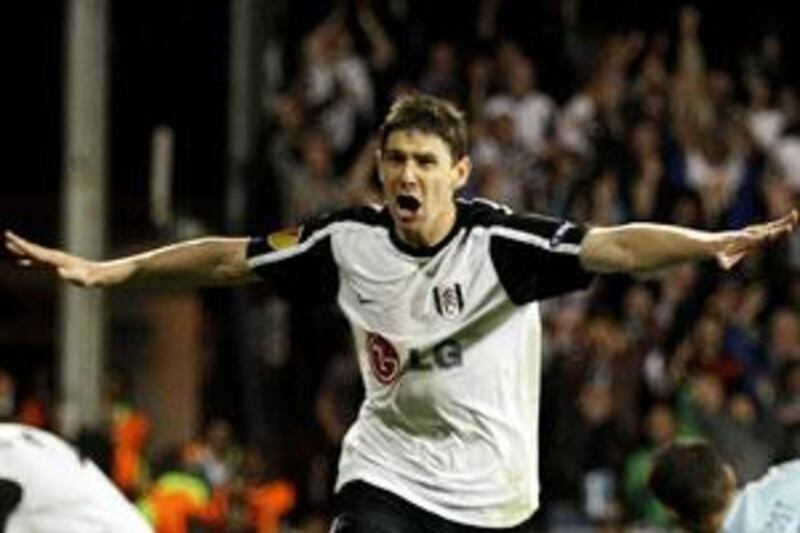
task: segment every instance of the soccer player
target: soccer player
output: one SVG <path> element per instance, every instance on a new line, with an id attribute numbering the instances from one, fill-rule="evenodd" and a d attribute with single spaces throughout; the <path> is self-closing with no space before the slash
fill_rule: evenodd
<path id="1" fill-rule="evenodd" d="M 83 458 L 70 446 L 54 435 L 32 427 L 8 423 L 0 423 L 0 533 L 147 533 L 153 531 L 144 519 L 122 494 L 90 460 Z"/>
<path id="2" fill-rule="evenodd" d="M 485 200 L 461 201 L 455 197 L 470 175 L 466 124 L 461 112 L 445 101 L 421 94 L 396 100 L 381 126 L 378 159 L 384 197 L 383 207 L 356 207 L 313 219 L 298 229 L 255 238 L 207 238 L 194 240 L 111 261 L 92 261 L 32 243 L 7 231 L 7 247 L 23 261 L 52 267 L 66 280 L 87 288 L 137 283 L 230 284 L 266 279 L 278 292 L 298 302 L 336 302 L 350 322 L 366 394 L 357 419 L 344 438 L 337 483 L 339 513 L 333 525 L 335 532 L 397 533 L 410 531 L 457 532 L 485 528 L 521 531 L 538 506 L 538 418 L 540 387 L 540 327 L 538 301 L 588 286 L 597 272 L 629 272 L 655 269 L 687 261 L 714 259 L 727 268 L 755 249 L 794 230 L 797 224 L 797 212 L 775 221 L 730 232 L 712 233 L 648 223 L 596 229 L 536 215 L 519 215 Z"/>
<path id="3" fill-rule="evenodd" d="M 748 484 L 737 493 L 735 471 L 709 443 L 699 440 L 673 443 L 660 450 L 656 457 L 649 479 L 651 490 L 675 517 L 682 527 L 693 533 L 776 532 L 800 532 L 800 458 L 772 467 L 764 477 Z"/>

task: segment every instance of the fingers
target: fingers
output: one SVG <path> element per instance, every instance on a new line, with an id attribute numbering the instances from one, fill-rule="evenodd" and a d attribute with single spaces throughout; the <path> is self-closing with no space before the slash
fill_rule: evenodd
<path id="1" fill-rule="evenodd" d="M 764 227 L 769 229 L 792 228 L 796 223 L 796 214 L 794 211 L 780 218 L 764 224 Z"/>
<path id="2" fill-rule="evenodd" d="M 798 225 L 798 210 L 793 210 L 783 217 L 767 223 L 750 226 L 742 230 L 729 233 L 722 252 L 717 255 L 718 262 L 723 269 L 728 270 L 744 258 L 749 253 L 766 244 L 782 238 L 794 231 Z"/>
<path id="3" fill-rule="evenodd" d="M 19 238 L 12 232 L 7 229 L 4 233 L 5 239 L 5 244 L 7 249 L 16 255 L 22 255 L 23 251 L 22 250 L 17 243 Z"/>
<path id="4" fill-rule="evenodd" d="M 35 260 L 49 263 L 53 263 L 53 251 L 47 248 L 35 244 L 22 238 L 7 229 L 5 235 L 7 249 L 17 256 L 30 260 Z"/>
<path id="5" fill-rule="evenodd" d="M 19 266 L 26 267 L 32 266 L 33 262 L 32 260 L 26 257 L 27 255 L 19 243 L 20 237 L 16 236 L 13 232 L 7 230 L 4 232 L 5 240 L 5 245 L 7 250 L 17 257 L 16 261 Z"/>
<path id="6" fill-rule="evenodd" d="M 745 229 L 745 233 L 759 242 L 771 242 L 779 239 L 793 232 L 798 227 L 798 214 L 797 210 L 794 210 L 783 217 L 767 223 L 750 226 Z"/>
<path id="7" fill-rule="evenodd" d="M 796 208 L 789 213 L 781 218 L 771 222 L 767 224 L 770 228 L 775 229 L 785 229 L 790 231 L 796 228 L 798 224 L 798 213 Z"/>
<path id="8" fill-rule="evenodd" d="M 4 233 L 6 248 L 17 258 L 17 262 L 20 266 L 29 267 L 37 263 L 52 266 L 61 266 L 65 261 L 65 255 L 55 250 L 38 245 L 26 240 L 7 229 Z"/>
<path id="9" fill-rule="evenodd" d="M 798 225 L 798 212 L 795 208 L 787 215 L 770 224 L 772 231 L 776 232 L 778 238 L 779 237 L 790 233 L 796 229 Z"/>
<path id="10" fill-rule="evenodd" d="M 10 231 L 6 230 L 5 232 L 6 244 L 7 249 L 16 255 L 21 256 L 31 255 L 28 251 L 31 245 L 32 244 Z"/>

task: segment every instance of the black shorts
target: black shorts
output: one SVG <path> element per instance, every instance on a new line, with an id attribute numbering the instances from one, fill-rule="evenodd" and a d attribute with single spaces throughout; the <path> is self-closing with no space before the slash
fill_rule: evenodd
<path id="1" fill-rule="evenodd" d="M 493 533 L 531 533 L 535 530 L 530 520 L 511 528 L 480 528 L 449 521 L 410 503 L 396 495 L 362 481 L 355 481 L 345 485 L 336 496 L 336 516 L 329 533 L 478 533 L 482 532 Z"/>

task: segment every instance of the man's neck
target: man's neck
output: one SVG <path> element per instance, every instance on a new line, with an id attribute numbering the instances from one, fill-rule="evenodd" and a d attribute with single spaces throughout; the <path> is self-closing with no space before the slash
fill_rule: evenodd
<path id="1" fill-rule="evenodd" d="M 431 248 L 436 246 L 442 242 L 450 233 L 456 224 L 457 218 L 457 209 L 454 203 L 452 208 L 442 213 L 440 217 L 433 221 L 425 228 L 418 232 L 405 232 L 401 229 L 397 227 L 397 235 L 403 242 L 412 247 L 417 248 Z"/>

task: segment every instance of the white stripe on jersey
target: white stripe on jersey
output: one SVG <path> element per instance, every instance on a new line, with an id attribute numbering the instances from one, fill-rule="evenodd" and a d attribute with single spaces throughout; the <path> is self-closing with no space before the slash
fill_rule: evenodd
<path id="1" fill-rule="evenodd" d="M 474 203 L 478 203 L 486 205 L 499 210 L 507 214 L 512 214 L 513 211 L 508 205 L 499 203 L 485 198 L 474 198 L 468 200 L 462 199 L 458 199 L 457 202 L 465 204 Z"/>
<path id="2" fill-rule="evenodd" d="M 552 246 L 550 241 L 544 237 L 523 231 L 503 226 L 494 226 L 488 230 L 490 235 L 495 235 L 522 242 L 534 245 L 552 252 L 574 255 L 578 255 L 580 251 L 580 246 L 568 243 L 559 243 L 554 246 Z"/>
<path id="3" fill-rule="evenodd" d="M 342 229 L 346 230 L 356 228 L 363 229 L 365 224 L 356 222 L 344 221 L 339 222 L 334 222 L 322 229 L 313 233 L 307 240 L 285 249 L 266 252 L 249 258 L 247 263 L 251 270 L 269 264 L 275 263 L 303 253 L 307 251 L 316 244 L 323 239 Z M 380 228 L 385 231 L 389 231 L 384 228 Z"/>

